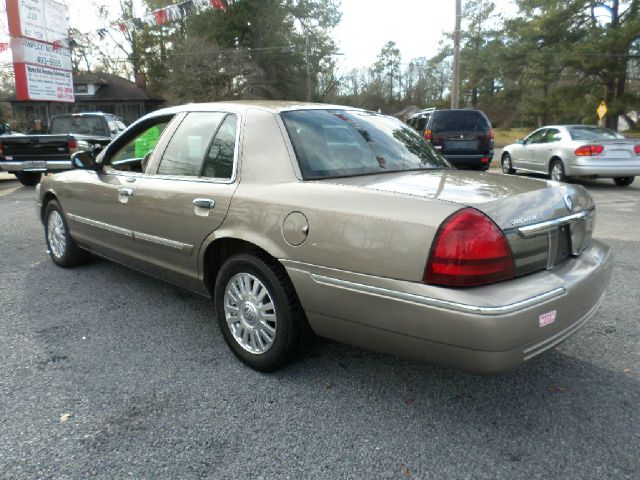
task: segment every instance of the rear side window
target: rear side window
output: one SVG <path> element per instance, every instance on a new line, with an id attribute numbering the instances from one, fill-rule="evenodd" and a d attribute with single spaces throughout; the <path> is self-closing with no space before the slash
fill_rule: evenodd
<path id="1" fill-rule="evenodd" d="M 202 176 L 206 177 L 226 179 L 231 179 L 233 170 L 237 123 L 237 119 L 236 115 L 228 114 L 220 126 L 206 155 L 202 172 Z"/>
<path id="2" fill-rule="evenodd" d="M 480 111 L 460 110 L 448 110 L 444 111 L 437 111 L 432 114 L 433 120 L 431 129 L 433 133 L 438 133 L 454 131 L 483 132 L 488 131 L 491 127 L 485 116 Z"/>
<path id="3" fill-rule="evenodd" d="M 416 130 L 420 131 L 421 132 L 425 130 L 427 121 L 429 117 L 430 116 L 419 117 L 418 119 L 415 126 Z"/>
<path id="4" fill-rule="evenodd" d="M 173 135 L 162 157 L 157 173 L 161 175 L 196 176 L 200 175 L 204 157 L 225 114 L 220 112 L 192 112 L 187 115 Z"/>

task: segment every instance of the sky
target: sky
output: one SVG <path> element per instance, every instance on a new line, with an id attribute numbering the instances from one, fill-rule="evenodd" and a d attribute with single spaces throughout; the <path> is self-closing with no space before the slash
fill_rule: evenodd
<path id="1" fill-rule="evenodd" d="M 443 31 L 452 31 L 454 27 L 455 11 L 455 0 L 341 0 L 342 21 L 334 31 L 334 38 L 342 55 L 336 57 L 339 67 L 345 71 L 355 67 L 369 66 L 375 62 L 376 56 L 386 42 L 392 40 L 396 42 L 401 51 L 403 62 L 408 63 L 412 58 L 420 56 L 433 56 L 437 52 L 439 40 Z M 83 31 L 101 27 L 91 0 L 65 0 L 70 7 L 70 25 Z M 116 12 L 117 0 L 102 0 L 113 5 Z"/>
<path id="2" fill-rule="evenodd" d="M 374 63 L 377 55 L 387 41 L 395 41 L 401 53 L 403 63 L 408 63 L 413 58 L 421 56 L 431 57 L 437 53 L 439 41 L 443 33 L 453 31 L 455 18 L 455 0 L 341 0 L 342 20 L 333 32 L 340 54 L 336 58 L 339 68 L 343 71 L 359 67 L 368 67 Z M 59 0 L 70 6 L 70 25 L 82 31 L 90 31 L 103 26 L 98 17 L 95 6 L 96 3 L 112 5 L 112 11 L 117 12 L 118 0 Z M 0 41 L 7 41 L 6 16 L 3 7 L 0 20 Z M 512 8 L 510 0 L 495 0 L 499 10 Z M 139 14 L 145 13 L 141 8 Z"/>

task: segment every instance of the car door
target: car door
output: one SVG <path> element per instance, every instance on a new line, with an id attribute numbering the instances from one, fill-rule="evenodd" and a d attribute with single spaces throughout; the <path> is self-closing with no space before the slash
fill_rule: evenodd
<path id="1" fill-rule="evenodd" d="M 172 115 L 152 119 L 143 122 L 129 130 L 118 141 L 111 143 L 98 159 L 104 167 L 100 171 L 86 170 L 76 170 L 74 181 L 63 184 L 65 213 L 71 223 L 70 228 L 77 240 L 99 253 L 119 261 L 124 261 L 131 255 L 133 246 L 133 222 L 131 197 L 133 193 L 132 183 L 140 172 L 143 158 L 155 145 L 161 133 L 172 119 Z M 140 138 L 150 137 L 153 133 L 154 141 L 141 144 Z"/>
<path id="2" fill-rule="evenodd" d="M 199 250 L 206 237 L 221 225 L 227 213 L 232 196 L 237 187 L 236 175 L 240 124 L 240 114 L 222 111 L 193 111 L 185 114 L 171 136 L 163 152 L 155 152 L 147 173 L 136 179 L 133 197 L 134 246 L 137 259 L 145 264 L 145 270 L 172 282 L 197 290 L 202 286 L 198 280 L 198 256 Z"/>
<path id="3" fill-rule="evenodd" d="M 518 168 L 528 170 L 532 170 L 534 167 L 532 159 L 534 153 L 539 147 L 540 142 L 543 141 L 546 130 L 546 127 L 533 132 L 527 137 L 516 151 L 516 155 L 512 155 L 513 168 Z"/>
<path id="4" fill-rule="evenodd" d="M 532 154 L 532 170 L 545 174 L 548 173 L 549 163 L 555 143 L 561 141 L 561 134 L 559 129 L 555 128 L 547 128 L 543 138 L 539 144 L 537 144 Z"/>

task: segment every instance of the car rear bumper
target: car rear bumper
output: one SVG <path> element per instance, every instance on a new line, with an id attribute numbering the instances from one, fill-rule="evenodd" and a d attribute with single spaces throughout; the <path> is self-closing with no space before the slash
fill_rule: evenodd
<path id="1" fill-rule="evenodd" d="M 319 335 L 367 348 L 478 373 L 493 374 L 509 370 L 550 348 L 573 334 L 595 313 L 610 279 L 612 264 L 609 248 L 600 242 L 594 241 L 579 257 L 570 259 L 552 270 L 540 272 L 492 285 L 465 289 L 453 289 L 369 276 L 282 260 L 292 280 L 313 329 Z"/>
<path id="2" fill-rule="evenodd" d="M 483 155 L 480 154 L 454 155 L 441 152 L 449 162 L 453 165 L 457 167 L 486 167 L 488 168 L 493 157 L 493 151 Z M 485 160 L 483 163 L 483 159 L 489 159 Z"/>
<path id="3" fill-rule="evenodd" d="M 72 168 L 71 160 L 26 160 L 14 161 L 0 160 L 0 170 L 13 173 L 18 172 L 38 172 L 57 171 L 68 170 Z"/>
<path id="4" fill-rule="evenodd" d="M 640 176 L 640 156 L 636 159 L 617 160 L 592 158 L 594 159 L 568 162 L 565 166 L 565 173 L 569 176 L 585 176 L 612 177 Z"/>

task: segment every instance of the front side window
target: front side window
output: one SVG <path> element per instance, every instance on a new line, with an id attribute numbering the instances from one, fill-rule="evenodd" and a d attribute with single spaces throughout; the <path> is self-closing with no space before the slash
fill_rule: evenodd
<path id="1" fill-rule="evenodd" d="M 397 119 L 365 111 L 335 110 L 295 110 L 281 113 L 281 115 L 295 151 L 303 177 L 307 179 L 317 179 L 342 176 L 363 175 L 408 170 L 450 168 L 449 163 L 427 142 L 414 130 Z"/>
<path id="2" fill-rule="evenodd" d="M 131 132 L 132 136 L 127 139 L 112 152 L 110 152 L 110 156 L 108 162 L 109 166 L 117 170 L 136 171 L 141 171 L 142 160 L 153 151 L 159 139 L 161 134 L 171 120 L 171 117 L 163 117 L 151 121 L 135 132 Z"/>
<path id="3" fill-rule="evenodd" d="M 542 129 L 532 133 L 526 140 L 525 143 L 528 144 L 534 144 L 543 143 L 544 141 L 545 135 L 547 130 L 546 129 Z"/>
<path id="4" fill-rule="evenodd" d="M 191 112 L 185 118 L 174 133 L 161 159 L 157 173 L 161 175 L 194 176 L 200 176 L 204 157 L 221 122 L 226 114 L 219 112 Z"/>

